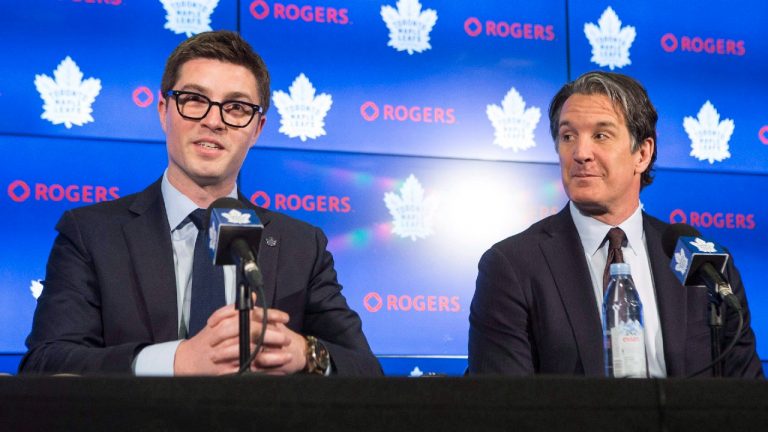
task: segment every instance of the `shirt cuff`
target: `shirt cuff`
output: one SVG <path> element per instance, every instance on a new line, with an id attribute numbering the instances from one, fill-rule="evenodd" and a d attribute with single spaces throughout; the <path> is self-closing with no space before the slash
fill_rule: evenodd
<path id="1" fill-rule="evenodd" d="M 175 354 L 178 347 L 182 340 L 168 342 L 150 345 L 145 347 L 139 352 L 134 360 L 133 365 L 134 376 L 174 376 L 174 364 Z"/>

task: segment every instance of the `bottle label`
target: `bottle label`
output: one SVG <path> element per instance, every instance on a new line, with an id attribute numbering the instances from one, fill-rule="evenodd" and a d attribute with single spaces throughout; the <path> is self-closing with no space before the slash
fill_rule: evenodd
<path id="1" fill-rule="evenodd" d="M 611 330 L 611 337 L 613 369 L 613 377 L 624 377 L 643 378 L 647 377 L 645 345 L 643 328 L 639 321 L 635 320 L 622 321 L 615 327 Z"/>

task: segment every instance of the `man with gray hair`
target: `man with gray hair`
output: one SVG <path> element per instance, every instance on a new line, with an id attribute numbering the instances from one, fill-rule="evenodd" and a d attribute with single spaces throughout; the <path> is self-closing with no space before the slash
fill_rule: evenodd
<path id="1" fill-rule="evenodd" d="M 657 150 L 656 123 L 658 116 L 644 88 L 630 76 L 605 72 L 589 72 L 562 87 L 552 100 L 549 110 L 550 128 L 559 157 L 563 187 L 570 201 L 563 210 L 492 246 L 480 260 L 476 288 L 470 311 L 469 352 L 469 373 L 515 375 L 545 374 L 605 376 L 605 366 L 601 317 L 605 269 L 616 255 L 629 264 L 643 306 L 645 330 L 645 351 L 648 377 L 687 376 L 706 367 L 711 360 L 707 289 L 685 289 L 669 268 L 669 259 L 662 249 L 662 234 L 669 225 L 641 211 L 639 192 L 653 181 L 651 173 Z M 752 378 L 763 377 L 740 275 L 730 261 L 725 272 L 745 310 L 745 328 L 740 340 L 725 359 L 724 376 Z M 736 334 L 736 317 L 730 314 L 726 319 L 725 338 L 730 341 Z M 701 376 L 712 376 L 709 368 Z"/>

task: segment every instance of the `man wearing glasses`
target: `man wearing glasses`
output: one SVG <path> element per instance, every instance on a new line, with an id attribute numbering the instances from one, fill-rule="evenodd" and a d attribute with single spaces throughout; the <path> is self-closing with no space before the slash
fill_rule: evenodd
<path id="1" fill-rule="evenodd" d="M 59 233 L 49 258 L 46 277 L 27 344 L 29 349 L 20 366 L 20 372 L 45 373 L 132 373 L 138 375 L 232 374 L 239 369 L 238 312 L 233 306 L 236 278 L 234 266 L 214 267 L 199 245 L 207 245 L 207 230 L 200 214 L 220 197 L 238 198 L 256 211 L 264 227 L 258 261 L 264 275 L 266 299 L 270 306 L 263 347 L 250 366 L 252 371 L 274 374 L 306 373 L 352 375 L 377 375 L 382 372 L 362 332 L 360 319 L 343 298 L 323 232 L 307 224 L 251 205 L 237 190 L 236 180 L 247 153 L 261 134 L 269 104 L 269 74 L 262 60 L 238 34 L 226 31 L 202 33 L 181 43 L 169 57 L 162 79 L 158 113 L 166 138 L 169 164 L 162 178 L 138 194 L 66 212 L 56 227 Z M 259 309 L 251 313 L 251 348 L 263 328 Z"/>

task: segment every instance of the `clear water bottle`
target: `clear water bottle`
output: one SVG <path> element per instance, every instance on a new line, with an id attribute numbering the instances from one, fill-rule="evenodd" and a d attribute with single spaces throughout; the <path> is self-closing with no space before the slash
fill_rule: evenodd
<path id="1" fill-rule="evenodd" d="M 642 304 L 630 273 L 630 266 L 625 263 L 618 263 L 610 265 L 610 280 L 606 289 L 603 305 L 603 322 L 605 365 L 606 376 L 613 377 L 644 378 L 648 376 L 647 369 L 643 315 Z"/>

